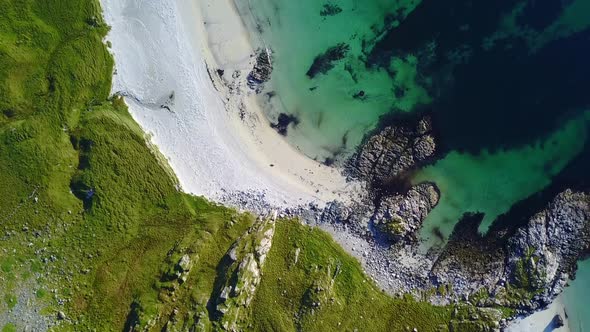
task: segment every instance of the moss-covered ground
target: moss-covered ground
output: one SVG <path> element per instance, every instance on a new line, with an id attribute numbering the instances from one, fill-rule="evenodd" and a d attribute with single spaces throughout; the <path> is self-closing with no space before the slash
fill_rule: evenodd
<path id="1" fill-rule="evenodd" d="M 3 331 L 21 330 L 45 317 L 55 331 L 118 331 L 140 326 L 153 330 L 201 328 L 206 330 L 219 328 L 207 306 L 223 264 L 223 257 L 235 240 L 252 225 L 254 217 L 178 192 L 176 181 L 145 141 L 144 134 L 128 113 L 122 99 L 109 97 L 114 62 L 102 40 L 108 31 L 96 0 L 0 0 L 0 297 L 0 326 Z M 263 273 L 262 281 L 250 308 L 248 330 L 267 331 L 393 331 L 417 328 L 421 331 L 445 330 L 451 318 L 451 308 L 435 307 L 408 299 L 395 299 L 384 294 L 365 276 L 358 262 L 342 251 L 326 234 L 293 221 L 279 221 L 273 246 Z M 191 257 L 192 267 L 183 283 L 173 278 L 179 258 L 185 255 Z"/>

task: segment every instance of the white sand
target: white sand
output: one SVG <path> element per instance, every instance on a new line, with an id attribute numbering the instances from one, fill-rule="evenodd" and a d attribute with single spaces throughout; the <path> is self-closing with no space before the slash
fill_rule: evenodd
<path id="1" fill-rule="evenodd" d="M 569 332 L 570 330 L 568 321 L 565 317 L 565 308 L 561 296 L 558 296 L 545 310 L 537 312 L 524 318 L 520 318 L 514 321 L 506 328 L 505 332 Z M 564 320 L 564 327 L 553 329 L 551 326 L 551 322 L 556 314 L 559 314 Z"/>
<path id="2" fill-rule="evenodd" d="M 168 160 L 185 192 L 204 196 L 218 202 L 236 204 L 235 193 L 242 192 L 263 196 L 267 203 L 281 208 L 315 201 L 321 206 L 324 202 L 341 197 L 344 201 L 353 188 L 336 169 L 324 166 L 304 156 L 294 149 L 271 128 L 244 82 L 247 74 L 252 68 L 253 52 L 248 35 L 231 0 L 157 0 L 101 0 L 106 21 L 113 28 L 106 39 L 111 41 L 117 71 L 113 81 L 113 92 L 131 96 L 126 99 L 132 115 Z M 160 107 L 173 92 L 174 98 L 169 110 Z M 224 81 L 214 72 L 218 67 L 225 70 Z M 242 73 L 238 80 L 230 79 L 234 70 Z"/>
<path id="3" fill-rule="evenodd" d="M 113 28 L 106 39 L 111 41 L 116 64 L 116 74 L 113 79 L 113 92 L 131 96 L 126 99 L 132 115 L 168 160 L 176 174 L 184 191 L 224 203 L 236 204 L 235 193 L 242 192 L 263 196 L 267 203 L 281 208 L 312 202 L 321 204 L 336 198 L 346 201 L 358 189 L 358 184 L 348 184 L 336 169 L 324 166 L 300 154 L 270 128 L 251 92 L 244 85 L 245 77 L 252 67 L 252 49 L 249 37 L 231 0 L 101 0 L 106 21 Z M 547 309 L 512 323 L 507 330 L 511 332 L 530 331 L 544 331 L 557 312 L 564 316 L 564 305 L 559 298 Z M 175 95 L 169 111 L 159 106 L 166 103 L 171 93 Z M 224 80 L 214 73 L 217 68 L 225 69 Z M 235 70 L 241 73 L 240 79 L 232 80 L 231 75 Z M 554 331 L 570 331 L 567 325 Z M 211 77 L 207 70 L 207 65 L 211 70 Z"/>

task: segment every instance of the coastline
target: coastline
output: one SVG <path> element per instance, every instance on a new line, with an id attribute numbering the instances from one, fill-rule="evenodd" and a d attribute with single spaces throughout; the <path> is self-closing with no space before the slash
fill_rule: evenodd
<path id="1" fill-rule="evenodd" d="M 564 332 L 570 332 L 569 320 L 567 319 L 566 308 L 561 294 L 545 309 L 534 313 L 525 317 L 519 317 L 508 325 L 504 331 L 508 332 L 545 331 Z M 564 326 L 560 327 L 552 327 L 552 320 L 556 315 L 560 315 L 563 319 Z"/>
<path id="2" fill-rule="evenodd" d="M 347 201 L 357 184 L 347 182 L 337 169 L 323 165 L 308 158 L 291 146 L 271 128 L 256 102 L 254 92 L 245 85 L 245 78 L 253 65 L 255 51 L 232 1 L 207 1 L 200 3 L 185 1 L 164 1 L 157 4 L 136 4 L 103 0 L 106 21 L 112 28 L 107 38 L 111 42 L 116 64 L 112 92 L 124 95 L 131 114 L 166 158 L 177 176 L 183 191 L 236 207 L 263 210 L 271 207 L 285 209 L 311 204 L 322 206 L 332 200 Z M 225 76 L 217 75 L 216 69 L 224 69 Z"/>
<path id="3" fill-rule="evenodd" d="M 107 38 L 121 38 L 112 41 L 116 62 L 117 73 L 114 77 L 113 92 L 125 95 L 131 114 L 166 158 L 177 176 L 183 191 L 202 196 L 217 202 L 258 212 L 272 208 L 291 209 L 307 205 L 322 206 L 335 199 L 345 202 L 353 200 L 360 191 L 360 184 L 347 182 L 337 169 L 325 166 L 308 158 L 289 144 L 271 128 L 257 102 L 255 93 L 249 89 L 244 79 L 253 67 L 255 59 L 255 50 L 232 0 L 195 2 L 166 0 L 158 4 L 145 4 L 131 10 L 112 0 L 102 0 L 107 22 L 114 28 Z M 535 315 L 537 322 L 550 321 L 556 311 L 563 310 L 563 304 L 556 300 L 548 309 L 513 323 L 510 331 L 526 331 L 529 327 L 529 318 Z M 361 252 L 333 232 L 333 237 L 366 266 L 365 249 Z M 218 68 L 224 71 L 220 76 L 217 72 Z"/>

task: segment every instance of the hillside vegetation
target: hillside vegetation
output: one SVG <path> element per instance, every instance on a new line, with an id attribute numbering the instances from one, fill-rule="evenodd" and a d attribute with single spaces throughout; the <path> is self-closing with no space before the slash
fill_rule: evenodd
<path id="1" fill-rule="evenodd" d="M 256 226 L 271 216 L 259 219 L 177 191 L 176 181 L 156 151 L 146 144 L 144 134 L 130 116 L 123 101 L 109 95 L 114 62 L 103 41 L 108 29 L 101 17 L 100 7 L 95 0 L 0 0 L 0 299 L 0 328 L 4 331 L 36 330 L 77 331 L 119 331 L 124 330 L 183 331 L 223 329 L 225 321 L 231 320 L 235 329 L 261 331 L 400 331 L 416 328 L 420 331 L 448 330 L 453 308 L 435 307 L 406 298 L 395 299 L 384 294 L 365 276 L 358 262 L 341 250 L 326 233 L 299 224 L 296 220 L 277 220 L 273 227 L 272 246 L 265 260 L 258 254 L 264 236 L 257 236 L 256 229 L 266 232 L 271 228 Z M 227 285 L 246 286 L 247 303 L 242 303 L 236 288 L 228 296 L 235 298 L 237 317 L 220 317 L 219 304 Z M 256 257 L 252 266 L 262 267 L 260 278 L 244 269 L 239 259 Z"/>

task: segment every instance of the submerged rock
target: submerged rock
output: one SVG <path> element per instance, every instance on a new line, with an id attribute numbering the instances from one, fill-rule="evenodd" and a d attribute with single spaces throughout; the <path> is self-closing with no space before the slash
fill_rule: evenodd
<path id="1" fill-rule="evenodd" d="M 310 79 L 314 78 L 319 74 L 325 74 L 334 67 L 334 63 L 346 57 L 347 54 L 350 49 L 349 45 L 342 43 L 341 43 L 329 48 L 323 53 L 315 57 L 313 62 L 306 74 Z"/>
<path id="2" fill-rule="evenodd" d="M 329 16 L 333 16 L 338 14 L 342 12 L 342 9 L 337 5 L 328 3 L 323 5 L 323 9 L 320 12 L 320 16 L 324 16 L 322 17 Z"/>
<path id="3" fill-rule="evenodd" d="M 271 127 L 277 131 L 280 135 L 285 136 L 287 135 L 287 133 L 289 125 L 293 124 L 293 126 L 297 126 L 299 124 L 299 120 L 296 116 L 283 113 L 280 113 L 278 117 L 277 123 L 271 123 Z"/>

